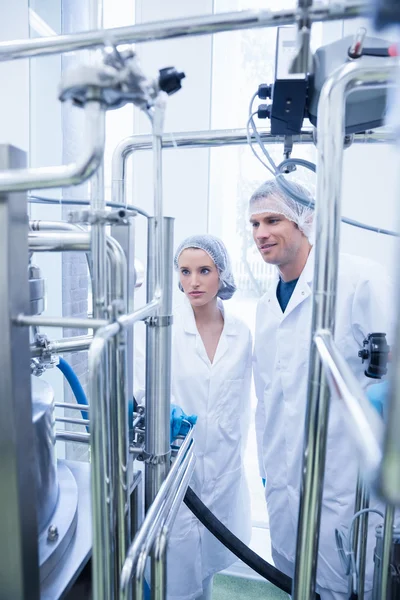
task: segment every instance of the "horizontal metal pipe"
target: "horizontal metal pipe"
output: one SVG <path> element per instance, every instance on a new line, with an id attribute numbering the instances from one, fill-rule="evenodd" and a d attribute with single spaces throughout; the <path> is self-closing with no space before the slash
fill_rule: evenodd
<path id="1" fill-rule="evenodd" d="M 159 305 L 159 299 L 155 298 L 148 303 L 144 306 L 137 310 L 132 313 L 119 317 L 117 321 L 123 328 L 127 328 L 137 322 L 153 315 Z"/>
<path id="2" fill-rule="evenodd" d="M 58 417 L 58 416 L 54 418 L 56 422 L 68 423 L 77 425 L 81 425 L 86 426 L 90 424 L 90 422 L 88 419 L 68 417 Z M 87 410 L 87 407 L 84 408 Z"/>
<path id="3" fill-rule="evenodd" d="M 175 148 L 206 148 L 242 145 L 247 144 L 247 133 L 246 129 L 240 128 L 235 129 L 195 131 L 185 132 L 172 132 L 163 134 L 162 139 L 162 145 L 163 149 Z M 132 135 L 120 141 L 114 152 L 116 158 L 119 154 L 123 154 L 138 150 L 150 150 L 152 147 L 152 135 Z M 390 130 L 381 128 L 354 135 L 354 142 L 359 143 L 373 143 L 394 141 L 394 135 Z M 309 128 L 303 130 L 299 135 L 293 135 L 293 143 L 314 143 L 313 133 L 313 129 Z M 275 135 L 268 131 L 261 131 L 260 136 L 261 140 L 267 144 L 279 144 L 284 143 L 284 136 L 280 135 Z M 254 142 L 256 141 L 255 137 L 251 136 Z"/>
<path id="4" fill-rule="evenodd" d="M 54 405 L 55 407 L 75 410 L 82 410 L 87 411 L 91 408 L 87 405 L 75 403 L 55 402 Z"/>
<path id="5" fill-rule="evenodd" d="M 181 148 L 214 148 L 247 144 L 247 133 L 245 129 L 231 129 L 227 130 L 199 131 L 186 132 L 166 133 L 162 136 L 162 149 Z M 113 197 L 119 204 L 125 204 L 124 179 L 127 158 L 135 151 L 152 150 L 153 135 L 134 135 L 121 140 L 114 150 L 112 157 L 112 179 Z M 394 140 L 394 134 L 385 128 L 374 131 L 369 131 L 354 136 L 354 143 L 386 143 Z M 313 129 L 305 129 L 298 135 L 293 136 L 293 143 L 313 143 Z M 261 140 L 267 144 L 284 143 L 284 136 L 272 135 L 270 131 L 260 133 Z M 252 140 L 257 141 L 252 136 Z"/>
<path id="6" fill-rule="evenodd" d="M 31 357 L 40 357 L 46 354 L 59 354 L 87 350 L 90 346 L 93 337 L 91 334 L 86 336 L 79 336 L 57 340 L 49 341 L 45 349 L 34 344 L 31 345 Z"/>
<path id="7" fill-rule="evenodd" d="M 1 42 L 0 47 L 0 61 L 4 61 L 80 50 L 102 46 L 110 40 L 115 44 L 120 44 L 144 42 L 216 33 L 236 30 L 279 26 L 293 24 L 303 15 L 303 11 L 294 8 L 280 11 L 254 10 L 216 14 L 149 23 L 103 30 L 97 30 L 73 34 L 7 42 Z M 309 22 L 338 20 L 370 15 L 370 6 L 358 0 L 341 5 L 337 3 L 329 6 L 322 5 L 311 7 L 308 12 Z"/>
<path id="8" fill-rule="evenodd" d="M 55 232 L 46 231 L 42 232 L 28 232 L 28 239 L 29 249 L 33 252 L 51 252 L 74 251 L 82 251 L 87 252 L 90 244 L 90 234 L 83 232 L 68 232 L 63 231 Z"/>
<path id="9" fill-rule="evenodd" d="M 66 231 L 75 231 L 79 230 L 84 231 L 78 224 L 71 223 L 64 221 L 59 221 L 37 220 L 30 220 L 29 225 L 32 231 Z"/>
<path id="10" fill-rule="evenodd" d="M 65 431 L 56 431 L 56 440 L 73 442 L 89 444 L 90 440 L 90 433 L 84 433 Z"/>
<path id="11" fill-rule="evenodd" d="M 335 344 L 330 331 L 321 330 L 316 333 L 314 338 L 328 382 L 332 396 L 341 399 L 348 415 L 352 433 L 363 458 L 362 465 L 370 476 L 378 469 L 382 456 L 383 423 L 366 397 L 363 389 Z"/>
<path id="12" fill-rule="evenodd" d="M 127 600 L 130 581 L 144 544 L 149 538 L 152 533 L 153 540 L 157 531 L 156 527 L 160 519 L 166 517 L 164 506 L 168 496 L 175 494 L 180 482 L 178 476 L 183 460 L 190 461 L 189 450 L 193 441 L 193 428 L 188 434 L 184 441 L 172 466 L 167 477 L 162 484 L 158 493 L 148 511 L 140 529 L 128 551 L 121 576 L 121 587 L 120 600 Z"/>
<path id="13" fill-rule="evenodd" d="M 63 327 L 61 328 L 76 329 L 98 329 L 107 325 L 108 325 L 108 321 L 104 319 L 90 319 L 66 317 L 54 317 L 38 315 L 36 316 L 32 316 L 20 314 L 13 320 L 17 325 L 24 326 Z"/>
<path id="14" fill-rule="evenodd" d="M 105 132 L 103 115 L 104 110 L 98 101 L 87 102 L 84 110 L 85 114 L 86 132 L 83 138 L 85 142 L 85 148 L 82 156 L 78 162 L 66 165 L 37 168 L 19 169 L 8 170 L 0 172 L 0 192 L 7 192 L 49 188 L 56 188 L 79 184 L 88 179 L 96 170 L 100 163 L 103 156 L 105 139 Z"/>

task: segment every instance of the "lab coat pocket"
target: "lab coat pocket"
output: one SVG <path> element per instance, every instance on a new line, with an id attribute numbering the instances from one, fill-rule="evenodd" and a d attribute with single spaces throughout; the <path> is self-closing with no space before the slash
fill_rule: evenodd
<path id="1" fill-rule="evenodd" d="M 172 529 L 171 536 L 171 544 L 174 540 L 177 542 L 183 538 L 187 537 L 195 526 L 196 524 L 196 520 L 192 512 L 182 503 Z"/>
<path id="2" fill-rule="evenodd" d="M 224 437 L 233 441 L 239 441 L 241 436 L 240 421 L 242 408 L 242 396 L 244 383 L 244 379 L 238 379 L 234 380 L 227 380 L 223 383 L 219 409 L 218 414 L 218 418 L 219 428 Z"/>

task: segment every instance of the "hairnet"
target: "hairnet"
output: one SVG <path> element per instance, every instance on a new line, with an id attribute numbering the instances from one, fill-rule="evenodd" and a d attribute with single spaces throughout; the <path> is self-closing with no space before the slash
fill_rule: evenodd
<path id="1" fill-rule="evenodd" d="M 191 236 L 185 239 L 179 246 L 175 254 L 174 263 L 176 269 L 179 269 L 178 260 L 180 255 L 185 249 L 194 248 L 200 249 L 206 252 L 211 258 L 215 264 L 219 275 L 220 285 L 218 295 L 221 299 L 226 300 L 231 298 L 236 291 L 236 287 L 232 271 L 229 257 L 225 246 L 221 240 L 213 235 L 205 234 Z M 180 283 L 179 288 L 182 290 Z"/>
<path id="2" fill-rule="evenodd" d="M 249 218 L 255 215 L 268 212 L 272 213 L 281 214 L 291 221 L 295 223 L 308 239 L 312 234 L 314 214 L 313 206 L 306 206 L 296 201 L 286 193 L 282 189 L 275 179 L 266 182 L 259 187 L 252 195 L 249 202 Z M 313 203 L 313 199 L 310 193 L 301 185 L 291 181 L 290 186 L 294 192 L 304 197 L 309 198 L 311 203 Z"/>

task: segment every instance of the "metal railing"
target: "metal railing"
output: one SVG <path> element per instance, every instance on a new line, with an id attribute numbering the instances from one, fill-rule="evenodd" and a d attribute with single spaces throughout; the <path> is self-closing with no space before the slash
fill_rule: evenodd
<path id="1" fill-rule="evenodd" d="M 130 581 L 134 575 L 135 583 L 133 590 L 133 597 L 137 600 L 141 600 L 143 594 L 144 572 L 147 558 L 155 546 L 157 540 L 161 541 L 159 536 L 165 536 L 170 529 L 189 482 L 194 467 L 193 440 L 193 428 L 188 434 L 182 444 L 168 475 L 162 484 L 153 502 L 149 508 L 140 530 L 128 551 L 121 575 L 121 585 L 120 600 L 128 600 L 130 596 Z M 164 543 L 161 550 L 159 543 L 155 567 L 155 571 L 152 575 L 152 581 L 156 580 L 159 588 L 160 571 L 164 568 L 163 562 L 165 557 Z M 163 591 L 160 597 L 165 593 L 165 585 Z"/>

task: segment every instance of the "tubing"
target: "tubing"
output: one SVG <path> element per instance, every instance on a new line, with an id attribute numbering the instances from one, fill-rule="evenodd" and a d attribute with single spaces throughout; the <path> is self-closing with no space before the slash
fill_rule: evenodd
<path id="1" fill-rule="evenodd" d="M 67 381 L 73 393 L 78 404 L 84 405 L 88 406 L 88 401 L 84 391 L 81 385 L 77 376 L 67 361 L 60 356 L 57 367 L 63 374 Z M 89 414 L 85 411 L 81 411 L 82 417 L 84 419 L 89 419 Z"/>
<path id="2" fill-rule="evenodd" d="M 236 556 L 257 573 L 277 587 L 288 594 L 292 594 L 292 579 L 271 565 L 254 552 L 217 519 L 215 516 L 205 505 L 190 487 L 187 490 L 184 500 L 185 504 L 202 524 L 227 548 Z M 316 593 L 316 599 L 321 598 Z"/>

